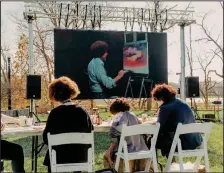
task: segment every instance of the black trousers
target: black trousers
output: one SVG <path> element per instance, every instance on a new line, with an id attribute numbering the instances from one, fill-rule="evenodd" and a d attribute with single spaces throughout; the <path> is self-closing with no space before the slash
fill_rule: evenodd
<path id="1" fill-rule="evenodd" d="M 24 167 L 24 155 L 23 150 L 21 146 L 17 144 L 3 140 L 1 140 L 1 159 L 6 160 L 11 160 L 12 168 L 13 172 L 16 173 L 23 173 L 25 172 Z"/>

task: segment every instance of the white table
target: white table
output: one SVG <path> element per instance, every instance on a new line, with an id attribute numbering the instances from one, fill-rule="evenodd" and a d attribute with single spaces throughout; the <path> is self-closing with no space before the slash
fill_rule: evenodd
<path id="1" fill-rule="evenodd" d="M 38 136 L 42 135 L 43 131 L 45 127 L 45 124 L 44 126 L 42 125 L 43 126 L 39 126 L 23 127 L 6 127 L 1 133 L 5 138 L 12 137 L 25 137 L 34 136 Z M 104 122 L 100 125 L 94 125 L 94 132 L 108 132 L 111 127 L 110 123 L 108 122 Z"/>

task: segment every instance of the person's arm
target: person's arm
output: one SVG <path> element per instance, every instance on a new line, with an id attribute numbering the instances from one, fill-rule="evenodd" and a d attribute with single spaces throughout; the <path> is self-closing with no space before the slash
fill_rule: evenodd
<path id="1" fill-rule="evenodd" d="M 118 74 L 114 79 L 114 81 L 117 82 L 124 76 L 125 73 L 122 69 L 121 72 L 120 70 Z"/>
<path id="2" fill-rule="evenodd" d="M 49 133 L 52 125 L 52 123 L 55 123 L 51 121 L 54 121 L 52 120 L 54 115 L 53 116 L 54 112 L 53 110 L 52 110 L 49 115 L 48 118 L 45 129 L 44 128 L 43 135 L 43 140 L 46 145 L 48 145 L 48 142 L 47 133 Z"/>
<path id="3" fill-rule="evenodd" d="M 167 130 L 165 128 L 168 118 L 169 118 L 169 110 L 166 108 L 162 106 L 161 106 L 158 113 L 158 117 L 157 122 L 160 123 L 160 132 L 158 133 L 162 133 Z"/>
<path id="4" fill-rule="evenodd" d="M 94 127 L 90 118 L 90 116 L 88 112 L 83 108 L 82 107 L 83 115 L 84 113 L 87 118 L 88 132 L 90 132 L 94 130 Z"/>
<path id="5" fill-rule="evenodd" d="M 104 65 L 99 65 L 97 70 L 95 74 L 96 74 L 96 77 L 99 82 L 103 84 L 106 88 L 110 89 L 116 87 L 116 82 L 122 78 L 124 74 L 124 72 L 119 72 L 117 76 L 113 79 L 112 78 L 107 76 L 105 69 L 103 66 Z"/>
<path id="6" fill-rule="evenodd" d="M 3 131 L 5 127 L 5 125 L 1 120 L 1 131 Z"/>

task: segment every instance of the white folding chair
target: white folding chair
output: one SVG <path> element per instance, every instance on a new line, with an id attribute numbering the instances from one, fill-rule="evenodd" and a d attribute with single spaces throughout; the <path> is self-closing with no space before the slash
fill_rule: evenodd
<path id="1" fill-rule="evenodd" d="M 153 161 L 154 171 L 157 172 L 158 172 L 158 167 L 157 162 L 156 151 L 155 147 L 157 139 L 160 126 L 159 122 L 155 125 L 143 124 L 138 125 L 130 126 L 123 125 L 121 132 L 121 134 L 119 146 L 117 154 L 116 162 L 115 166 L 115 170 L 118 171 L 120 160 L 121 159 L 123 159 L 125 164 L 125 168 L 126 172 L 130 172 L 129 165 L 129 160 L 146 159 L 147 159 L 147 161 L 145 171 L 148 172 L 151 164 L 151 158 Z M 125 142 L 125 137 L 130 136 L 138 135 L 142 135 L 143 134 L 148 134 L 153 135 L 153 138 L 151 140 L 151 146 L 150 150 L 146 151 L 143 151 L 128 153 L 127 144 L 126 140 Z"/>
<path id="2" fill-rule="evenodd" d="M 206 172 L 210 172 L 208 154 L 207 147 L 207 143 L 209 135 L 212 129 L 212 123 L 202 123 L 204 124 L 199 123 L 195 123 L 183 125 L 180 122 L 177 127 L 175 135 L 173 141 L 168 158 L 165 169 L 165 172 L 171 172 L 175 171 L 175 172 L 179 171 L 182 172 L 197 171 L 197 169 L 203 156 L 204 156 L 205 162 L 205 166 Z M 189 150 L 182 150 L 180 135 L 184 134 L 188 134 L 190 133 L 201 133 L 205 134 L 201 145 L 199 149 Z M 192 168 L 187 167 L 187 165 L 184 169 L 183 158 L 184 157 L 197 157 L 197 158 Z M 171 167 L 171 163 L 174 156 L 177 156 L 179 159 L 179 165 L 180 169 L 178 170 L 172 170 Z M 178 152 L 175 152 L 176 147 L 178 148 Z"/>
<path id="3" fill-rule="evenodd" d="M 52 136 L 49 132 L 48 135 L 48 143 L 50 159 L 51 167 L 51 171 L 54 172 L 64 172 L 83 171 L 94 172 L 93 168 L 94 162 L 94 133 L 92 132 L 90 133 L 65 133 L 53 135 Z M 52 146 L 64 145 L 67 144 L 91 144 L 91 146 L 88 150 L 88 157 L 87 162 L 83 163 L 77 163 L 59 164 L 57 163 L 56 152 L 53 148 L 52 150 Z"/>

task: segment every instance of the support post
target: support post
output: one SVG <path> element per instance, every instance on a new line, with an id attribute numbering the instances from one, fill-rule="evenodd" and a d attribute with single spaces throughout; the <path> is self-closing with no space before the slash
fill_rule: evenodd
<path id="1" fill-rule="evenodd" d="M 8 57 L 8 110 L 11 110 L 12 109 L 11 102 L 11 59 L 12 58 Z"/>
<path id="2" fill-rule="evenodd" d="M 34 19 L 33 16 L 28 16 L 28 17 L 27 21 L 28 19 L 29 33 L 29 74 L 32 74 L 30 75 L 34 74 L 34 70 L 33 68 L 34 64 L 33 49 L 33 28 L 32 23 Z"/>
<path id="3" fill-rule="evenodd" d="M 29 34 L 29 75 L 33 75 L 34 73 L 34 63 L 33 48 L 33 27 L 32 23 L 35 18 L 33 15 L 27 15 L 27 18 L 26 18 L 28 22 Z M 33 116 L 34 110 L 35 112 L 34 99 L 30 99 L 30 114 L 29 116 L 33 118 L 33 123 L 35 123 L 36 119 L 35 121 L 35 116 Z"/>
<path id="4" fill-rule="evenodd" d="M 181 53 L 181 67 L 180 82 L 180 97 L 182 100 L 186 100 L 185 87 L 185 40 L 184 31 L 185 23 L 181 23 L 183 24 L 180 24 L 180 37 Z"/>

